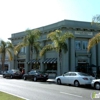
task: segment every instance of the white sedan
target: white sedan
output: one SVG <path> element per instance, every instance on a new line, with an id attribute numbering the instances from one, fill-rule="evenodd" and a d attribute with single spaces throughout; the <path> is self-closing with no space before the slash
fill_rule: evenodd
<path id="1" fill-rule="evenodd" d="M 85 73 L 79 72 L 68 72 L 60 76 L 56 77 L 55 82 L 58 84 L 70 84 L 75 86 L 84 85 L 90 85 L 92 80 L 95 79 L 95 78 Z"/>
<path id="2" fill-rule="evenodd" d="M 91 85 L 93 87 L 98 90 L 100 89 L 100 79 L 94 79 L 96 80 L 92 80 Z"/>

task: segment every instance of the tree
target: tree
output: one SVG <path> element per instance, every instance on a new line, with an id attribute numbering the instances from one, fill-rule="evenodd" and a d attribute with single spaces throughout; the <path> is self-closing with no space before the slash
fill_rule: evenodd
<path id="1" fill-rule="evenodd" d="M 13 54 L 12 56 L 13 49 L 13 46 L 11 42 L 6 42 L 2 40 L 1 39 L 0 46 L 0 51 L 1 59 L 2 67 L 2 71 L 6 70 L 5 69 L 5 66 L 4 65 L 6 56 L 8 55 L 10 62 L 13 58 Z"/>
<path id="2" fill-rule="evenodd" d="M 60 74 L 61 72 L 61 63 L 62 55 L 62 51 L 64 51 L 66 53 L 68 49 L 66 41 L 66 39 L 70 38 L 74 38 L 74 35 L 72 33 L 68 32 L 63 33 L 61 30 L 55 30 L 55 31 L 48 34 L 47 37 L 48 39 L 52 41 L 52 44 L 48 44 L 45 46 L 44 47 L 40 52 L 40 56 L 44 56 L 44 55 L 47 51 L 54 50 L 58 52 L 59 56 L 59 60 L 60 70 Z"/>
<path id="3" fill-rule="evenodd" d="M 40 43 L 38 41 L 39 37 L 40 39 L 41 32 L 37 29 L 35 30 L 26 30 L 27 35 L 23 38 L 22 42 L 20 43 L 16 46 L 15 45 L 14 51 L 16 56 L 17 55 L 20 49 L 23 47 L 29 46 L 30 48 L 30 59 L 32 60 L 33 55 L 33 51 L 35 51 L 37 55 L 36 58 L 37 60 L 38 58 L 38 56 L 40 48 Z M 32 67 L 32 64 L 31 65 Z"/>
<path id="4" fill-rule="evenodd" d="M 92 38 L 89 40 L 88 44 L 87 48 L 89 52 L 92 47 L 100 42 L 100 33 L 97 34 Z M 93 24 L 96 25 L 99 29 L 100 27 L 100 15 L 97 15 L 93 17 L 92 22 L 92 26 Z"/>

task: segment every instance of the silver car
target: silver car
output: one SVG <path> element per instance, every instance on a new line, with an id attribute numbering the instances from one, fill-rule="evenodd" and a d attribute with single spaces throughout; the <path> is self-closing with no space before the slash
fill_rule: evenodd
<path id="1" fill-rule="evenodd" d="M 100 79 L 94 79 L 96 80 L 92 80 L 91 85 L 92 87 L 98 90 L 100 89 Z"/>
<path id="2" fill-rule="evenodd" d="M 75 86 L 84 85 L 91 85 L 92 80 L 96 78 L 94 77 L 93 77 L 85 73 L 79 72 L 68 72 L 60 76 L 56 77 L 55 82 L 58 84 L 70 84 Z"/>

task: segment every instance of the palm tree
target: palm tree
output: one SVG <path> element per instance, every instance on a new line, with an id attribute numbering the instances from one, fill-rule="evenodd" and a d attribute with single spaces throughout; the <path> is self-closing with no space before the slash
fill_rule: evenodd
<path id="1" fill-rule="evenodd" d="M 59 54 L 59 58 L 60 70 L 60 74 L 61 72 L 61 63 L 62 55 L 62 51 L 64 51 L 66 53 L 68 49 L 67 46 L 66 39 L 70 38 L 74 38 L 74 35 L 72 33 L 68 32 L 63 33 L 63 32 L 59 30 L 54 30 L 56 31 L 49 33 L 51 34 L 46 35 L 48 36 L 46 37 L 52 41 L 52 44 L 47 44 L 40 52 L 40 56 L 43 56 L 47 51 L 54 50 L 58 52 Z"/>
<path id="2" fill-rule="evenodd" d="M 100 42 L 100 33 L 97 34 L 92 38 L 89 40 L 88 44 L 87 48 L 89 52 L 92 47 Z M 92 24 L 94 24 L 98 26 L 99 29 L 100 27 L 100 15 L 95 15 L 97 16 L 94 16 L 92 20 Z"/>
<path id="3" fill-rule="evenodd" d="M 32 59 L 33 55 L 33 51 L 35 51 L 37 55 L 36 58 L 37 60 L 38 58 L 38 56 L 40 48 L 40 42 L 39 44 L 38 40 L 40 37 L 41 33 L 38 29 L 36 30 L 26 30 L 27 35 L 23 38 L 22 42 L 20 43 L 16 46 L 15 45 L 14 51 L 16 55 L 18 54 L 19 50 L 23 47 L 29 46 L 30 47 L 30 51 L 31 55 L 30 53 L 30 59 Z M 32 67 L 32 64 L 31 65 Z"/>
<path id="4" fill-rule="evenodd" d="M 89 52 L 92 47 L 100 42 L 100 33 L 97 34 L 92 38 L 89 40 L 88 44 L 87 48 Z"/>
<path id="5" fill-rule="evenodd" d="M 10 62 L 13 58 L 13 54 L 12 56 L 13 48 L 13 46 L 11 42 L 6 42 L 2 40 L 1 39 L 0 46 L 0 52 L 2 65 L 2 71 L 6 70 L 5 69 L 5 66 L 4 65 L 6 56 L 8 55 Z"/>

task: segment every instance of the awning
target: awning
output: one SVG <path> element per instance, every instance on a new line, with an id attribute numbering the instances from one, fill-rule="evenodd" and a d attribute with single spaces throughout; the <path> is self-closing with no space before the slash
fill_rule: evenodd
<path id="1" fill-rule="evenodd" d="M 57 63 L 57 58 L 46 58 L 43 62 L 44 64 L 53 63 Z"/>
<path id="2" fill-rule="evenodd" d="M 40 63 L 40 59 L 36 60 L 38 59 L 33 59 L 29 61 L 28 64 L 32 63 L 36 64 Z"/>

